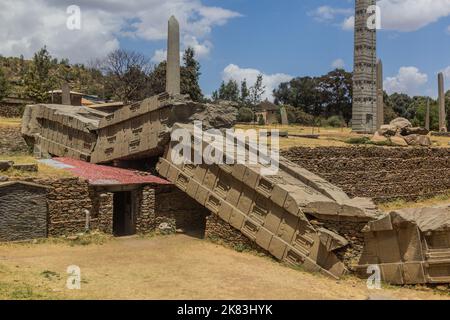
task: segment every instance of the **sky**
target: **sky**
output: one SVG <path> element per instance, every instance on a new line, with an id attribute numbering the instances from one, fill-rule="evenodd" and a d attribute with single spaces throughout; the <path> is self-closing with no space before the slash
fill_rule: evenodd
<path id="1" fill-rule="evenodd" d="M 165 58 L 168 17 L 175 15 L 180 22 L 182 48 L 193 46 L 201 65 L 201 87 L 207 96 L 217 89 L 222 81 L 232 79 L 240 81 L 246 78 L 251 85 L 259 73 L 263 73 L 266 90 L 265 97 L 272 100 L 271 91 L 281 83 L 298 76 L 315 76 L 324 74 L 339 66 L 351 71 L 353 67 L 353 26 L 354 0 L 126 0 L 0 0 L 0 54 L 4 56 L 18 56 L 22 54 L 28 58 L 45 44 L 52 55 L 61 58 L 69 58 L 71 62 L 86 63 L 93 59 L 104 57 L 108 52 L 120 48 L 141 52 L 157 63 Z M 446 79 L 446 89 L 450 89 L 450 0 L 378 0 L 381 14 L 381 28 L 378 32 L 378 57 L 384 61 L 384 88 L 388 93 L 399 92 L 411 95 L 424 95 L 437 96 L 437 72 L 444 72 Z"/>

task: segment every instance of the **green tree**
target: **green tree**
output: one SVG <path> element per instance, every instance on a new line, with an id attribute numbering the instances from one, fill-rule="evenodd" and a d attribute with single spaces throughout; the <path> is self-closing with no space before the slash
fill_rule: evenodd
<path id="1" fill-rule="evenodd" d="M 224 100 L 236 102 L 240 102 L 240 92 L 238 84 L 235 80 L 231 79 L 226 83 L 223 81 L 218 91 L 213 92 L 212 97 L 214 101 L 220 100 Z"/>
<path id="2" fill-rule="evenodd" d="M 417 107 L 414 119 L 412 119 L 413 126 L 425 127 L 426 109 L 427 103 L 426 101 L 428 97 L 420 97 L 417 102 Z M 437 101 L 429 98 L 430 106 L 430 129 L 433 131 L 439 131 L 439 110 Z"/>
<path id="3" fill-rule="evenodd" d="M 52 58 L 45 46 L 34 54 L 33 60 L 31 66 L 28 70 L 25 76 L 25 92 L 26 96 L 36 102 L 44 102 L 48 100 L 49 96 L 48 92 L 54 89 L 56 82 L 55 77 L 51 74 L 51 70 L 53 66 Z"/>
<path id="4" fill-rule="evenodd" d="M 278 88 L 274 90 L 275 103 L 278 104 L 290 105 L 307 113 L 318 116 L 322 113 L 321 96 L 318 86 L 318 79 L 310 77 L 299 77 L 293 79 L 289 82 L 281 83 Z"/>
<path id="5" fill-rule="evenodd" d="M 199 62 L 195 58 L 195 52 L 193 48 L 189 47 L 185 50 L 183 58 L 184 65 L 181 69 L 181 90 L 182 94 L 188 94 L 193 101 L 199 102 L 203 100 L 203 95 L 199 84 L 200 74 L 200 66 Z"/>
<path id="6" fill-rule="evenodd" d="M 393 93 L 393 94 L 389 96 L 388 101 L 389 104 L 393 107 L 394 111 L 398 116 L 411 119 L 409 112 L 409 109 L 413 101 L 411 97 L 410 98 L 407 94 L 399 93 Z"/>
<path id="7" fill-rule="evenodd" d="M 263 75 L 259 74 L 255 83 L 250 89 L 250 101 L 253 106 L 254 106 L 260 103 L 262 99 L 262 97 L 266 90 L 265 86 L 263 84 Z"/>
<path id="8" fill-rule="evenodd" d="M 240 97 L 241 103 L 244 107 L 245 106 L 249 104 L 250 90 L 249 92 L 248 85 L 246 79 L 244 79 L 241 83 L 241 95 Z"/>
<path id="9" fill-rule="evenodd" d="M 237 117 L 237 121 L 240 122 L 252 122 L 254 119 L 254 114 L 252 110 L 250 108 L 246 107 L 243 107 L 239 109 Z"/>
<path id="10" fill-rule="evenodd" d="M 318 88 L 321 94 L 321 105 L 323 108 L 324 116 L 327 117 L 338 116 L 345 119 L 346 123 L 349 123 L 352 117 L 352 74 L 342 69 L 336 69 L 319 78 Z"/>
<path id="11" fill-rule="evenodd" d="M 6 97 L 8 96 L 10 87 L 9 84 L 8 80 L 7 80 L 5 75 L 2 69 L 0 69 L 0 101 Z"/>

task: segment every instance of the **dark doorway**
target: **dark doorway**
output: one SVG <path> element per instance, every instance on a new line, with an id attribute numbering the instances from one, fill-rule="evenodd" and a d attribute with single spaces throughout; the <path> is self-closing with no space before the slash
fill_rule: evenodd
<path id="1" fill-rule="evenodd" d="M 114 193 L 113 202 L 113 232 L 114 236 L 125 236 L 134 235 L 136 232 L 136 226 L 134 204 L 134 200 L 131 192 L 118 192 Z"/>

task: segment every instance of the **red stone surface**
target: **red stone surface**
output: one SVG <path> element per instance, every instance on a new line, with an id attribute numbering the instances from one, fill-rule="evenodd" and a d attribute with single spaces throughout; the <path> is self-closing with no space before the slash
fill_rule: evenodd
<path id="1" fill-rule="evenodd" d="M 114 185 L 137 184 L 169 184 L 171 183 L 163 179 L 144 172 L 101 165 L 98 165 L 82 161 L 69 158 L 54 158 L 54 160 L 67 165 L 72 166 L 72 168 L 64 168 L 76 176 L 88 180 L 90 184 L 97 185 Z"/>

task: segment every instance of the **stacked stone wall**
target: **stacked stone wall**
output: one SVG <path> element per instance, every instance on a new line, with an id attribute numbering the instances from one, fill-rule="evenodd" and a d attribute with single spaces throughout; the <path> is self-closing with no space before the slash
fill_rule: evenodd
<path id="1" fill-rule="evenodd" d="M 414 201 L 420 198 L 426 198 L 448 193 L 450 189 L 450 148 L 396 148 L 374 147 L 330 147 L 310 148 L 298 147 L 282 152 L 283 156 L 320 176 L 331 183 L 341 187 L 350 197 L 367 197 L 372 198 L 378 203 L 401 199 L 408 201 Z"/>

